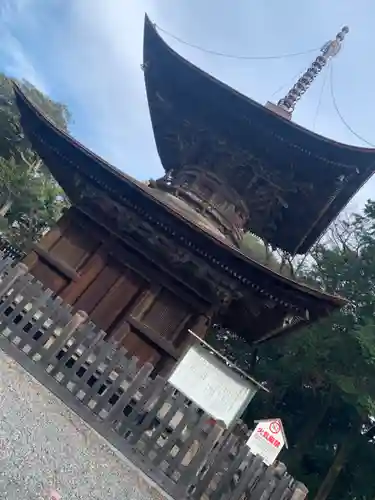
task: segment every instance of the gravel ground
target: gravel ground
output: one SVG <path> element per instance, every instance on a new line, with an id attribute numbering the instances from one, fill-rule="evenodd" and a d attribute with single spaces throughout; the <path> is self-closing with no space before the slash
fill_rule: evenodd
<path id="1" fill-rule="evenodd" d="M 51 498 L 50 490 L 56 490 L 61 496 L 61 500 L 161 500 L 169 498 L 128 461 L 120 456 L 96 433 L 13 360 L 0 351 L 0 498 L 8 500 L 38 500 Z"/>

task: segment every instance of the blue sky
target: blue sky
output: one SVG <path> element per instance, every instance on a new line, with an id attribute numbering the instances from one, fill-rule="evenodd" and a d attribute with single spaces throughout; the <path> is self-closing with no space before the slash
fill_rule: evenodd
<path id="1" fill-rule="evenodd" d="M 319 48 L 346 24 L 351 28 L 343 49 L 334 63 L 334 83 L 336 99 L 343 115 L 357 133 L 375 145 L 375 112 L 373 71 L 375 2 L 368 0 L 318 0 L 301 2 L 296 0 L 125 0 L 0 0 L 0 70 L 15 76 L 26 78 L 55 99 L 67 104 L 73 115 L 72 134 L 87 146 L 121 169 L 140 179 L 161 176 L 162 170 L 153 140 L 141 68 L 144 12 L 148 12 L 154 22 L 183 39 L 212 50 L 241 55 L 278 55 Z M 276 60 L 241 60 L 221 58 L 191 48 L 165 37 L 168 43 L 185 57 L 203 69 L 261 103 L 282 97 L 283 92 L 273 95 L 285 83 L 285 92 L 293 81 L 293 76 L 307 67 L 315 54 Z M 338 117 L 333 106 L 328 81 L 324 89 L 319 114 L 317 108 L 325 75 L 320 75 L 313 88 L 303 97 L 294 114 L 296 122 L 321 134 L 343 142 L 366 146 L 348 131 Z M 355 208 L 372 195 L 375 181 L 370 181 L 352 203 Z"/>

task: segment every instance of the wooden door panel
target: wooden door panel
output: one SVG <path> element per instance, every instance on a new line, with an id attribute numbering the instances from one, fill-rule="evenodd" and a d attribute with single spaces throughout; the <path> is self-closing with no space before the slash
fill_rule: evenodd
<path id="1" fill-rule="evenodd" d="M 189 317 L 191 312 L 189 305 L 167 289 L 163 288 L 159 292 L 155 297 L 153 301 L 145 311 L 140 319 L 145 325 L 155 331 L 162 337 L 173 343 L 178 337 L 182 327 Z"/>
<path id="2" fill-rule="evenodd" d="M 64 276 L 59 273 L 53 268 L 48 265 L 48 263 L 44 262 L 39 259 L 38 263 L 35 266 L 32 271 L 33 276 L 42 283 L 46 287 L 50 289 L 55 293 L 60 295 L 63 291 L 69 284 L 70 280 L 65 276 Z"/>
<path id="3" fill-rule="evenodd" d="M 128 351 L 128 355 L 132 356 L 136 356 L 139 360 L 141 365 L 147 362 L 151 362 L 154 366 L 161 359 L 161 355 L 156 348 L 151 345 L 146 339 L 142 339 L 138 334 L 131 330 L 130 329 L 124 338 L 123 337 L 122 346 Z"/>
<path id="4" fill-rule="evenodd" d="M 121 316 L 125 316 L 129 308 L 136 298 L 147 285 L 147 282 L 138 275 L 130 270 L 126 270 L 122 265 L 117 267 L 119 277 L 105 296 L 92 312 L 91 319 L 109 334 L 114 330 Z"/>
<path id="5" fill-rule="evenodd" d="M 91 285 L 95 281 L 106 265 L 106 257 L 103 253 L 99 252 L 91 256 L 84 265 L 79 271 L 80 277 L 77 282 L 73 282 L 63 291 L 62 297 L 65 301 L 72 305 L 74 305 L 81 296 Z"/>
<path id="6" fill-rule="evenodd" d="M 95 250 L 99 245 L 98 241 L 81 228 L 79 227 L 70 226 L 67 232 L 51 247 L 49 251 L 52 256 L 60 259 L 68 264 L 72 268 L 77 270 L 84 262 Z"/>
<path id="7" fill-rule="evenodd" d="M 110 289 L 118 278 L 118 270 L 109 265 L 106 265 L 96 278 L 78 299 L 74 305 L 74 309 L 86 311 L 89 315 L 93 314 L 95 308 L 100 302 Z"/>
<path id="8" fill-rule="evenodd" d="M 43 284 L 51 289 L 77 310 L 81 309 L 87 312 L 91 320 L 108 333 L 108 338 L 121 341 L 130 354 L 138 357 L 141 363 L 149 362 L 160 367 L 166 362 L 178 359 L 180 348 L 185 342 L 187 323 L 194 311 L 187 295 L 180 294 L 175 281 L 168 289 L 166 279 L 159 270 L 150 266 L 150 275 L 147 260 L 134 255 L 124 243 L 119 243 L 93 222 L 88 225 L 86 220 L 70 210 L 59 223 L 59 227 L 47 234 L 40 244 L 44 253 L 37 249 L 32 253 L 32 272 Z M 127 257 L 132 270 L 127 267 Z"/>

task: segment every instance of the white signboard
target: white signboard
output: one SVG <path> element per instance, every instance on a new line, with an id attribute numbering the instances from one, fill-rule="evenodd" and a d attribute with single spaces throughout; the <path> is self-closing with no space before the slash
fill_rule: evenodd
<path id="1" fill-rule="evenodd" d="M 169 383 L 217 421 L 223 421 L 228 428 L 241 415 L 257 391 L 257 386 L 250 381 L 242 377 L 214 355 L 200 345 L 196 345 L 191 347 L 177 365 L 169 379 Z"/>
<path id="2" fill-rule="evenodd" d="M 263 462 L 268 466 L 273 464 L 282 449 L 286 444 L 286 439 L 282 423 L 280 419 L 271 419 L 269 420 L 264 420 L 259 422 L 247 442 L 247 445 L 252 453 L 256 455 L 260 455 L 263 459 Z"/>

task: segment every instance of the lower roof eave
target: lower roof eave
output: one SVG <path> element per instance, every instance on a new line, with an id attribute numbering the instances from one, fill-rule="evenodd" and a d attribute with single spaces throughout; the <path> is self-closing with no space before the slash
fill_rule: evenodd
<path id="1" fill-rule="evenodd" d="M 312 324 L 313 322 L 301 319 L 299 321 L 294 323 L 286 326 L 281 327 L 270 332 L 258 339 L 250 343 L 256 346 L 264 344 L 266 342 L 294 333 L 299 330 L 306 328 Z"/>
<path id="2" fill-rule="evenodd" d="M 60 168 L 64 168 L 63 159 L 68 170 L 79 169 L 87 177 L 87 181 L 100 174 L 100 179 L 95 180 L 105 189 L 107 184 L 111 185 L 110 196 L 116 195 L 120 200 L 136 200 L 140 212 L 145 213 L 150 221 L 163 229 L 165 220 L 173 230 L 182 242 L 189 242 L 189 248 L 211 262 L 213 266 L 218 267 L 242 283 L 243 287 L 252 287 L 255 291 L 272 299 L 282 298 L 279 302 L 299 304 L 307 310 L 314 310 L 320 317 L 324 312 L 342 307 L 347 301 L 343 298 L 322 292 L 281 275 L 246 256 L 237 249 L 201 228 L 181 214 L 155 197 L 150 189 L 121 172 L 82 145 L 68 134 L 57 127 L 32 104 L 19 87 L 15 86 L 17 102 L 21 115 L 21 121 L 26 133 L 30 134 L 34 150 L 49 148 L 49 154 L 54 156 Z M 38 137 L 43 133 L 43 138 Z"/>

